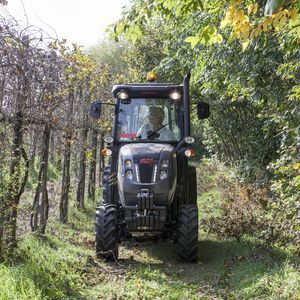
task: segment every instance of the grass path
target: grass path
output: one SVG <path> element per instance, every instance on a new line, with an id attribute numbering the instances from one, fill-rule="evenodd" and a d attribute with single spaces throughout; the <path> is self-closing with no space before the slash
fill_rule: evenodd
<path id="1" fill-rule="evenodd" d="M 299 288 L 300 278 L 296 268 L 292 266 L 291 259 L 285 253 L 269 251 L 249 239 L 240 242 L 232 241 L 220 241 L 208 236 L 206 240 L 199 241 L 199 253 L 200 261 L 196 264 L 177 264 L 175 255 L 176 245 L 170 242 L 160 242 L 156 244 L 150 242 L 125 244 L 121 247 L 119 263 L 101 264 L 100 271 L 98 266 L 94 265 L 94 270 L 97 275 L 93 277 L 94 285 L 86 290 L 87 299 L 202 299 L 294 299 L 300 299 L 300 292 Z"/>
<path id="2" fill-rule="evenodd" d="M 85 211 L 79 211 L 71 208 L 70 223 L 64 226 L 55 221 L 49 223 L 47 236 L 42 239 L 29 234 L 21 241 L 17 257 L 13 261 L 0 265 L 0 300 L 24 299 L 208 299 L 300 299 L 300 259 L 291 255 L 286 251 L 275 249 L 266 249 L 251 237 L 246 237 L 239 242 L 234 240 L 219 240 L 215 236 L 203 234 L 200 229 L 199 252 L 199 262 L 195 264 L 176 263 L 176 244 L 169 241 L 122 242 L 120 249 L 120 258 L 118 262 L 107 263 L 96 259 L 94 253 L 94 205 L 90 203 Z M 215 210 L 212 201 L 218 204 L 220 197 L 218 191 L 212 190 L 199 198 L 199 206 L 202 214 L 215 214 L 220 212 Z"/>

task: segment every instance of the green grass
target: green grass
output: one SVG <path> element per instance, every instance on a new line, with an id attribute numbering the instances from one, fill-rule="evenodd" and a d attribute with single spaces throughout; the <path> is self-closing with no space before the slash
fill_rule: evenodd
<path id="1" fill-rule="evenodd" d="M 81 297 L 81 292 L 85 286 L 83 272 L 93 252 L 92 242 L 93 236 L 93 224 L 91 221 L 91 216 L 93 208 L 89 207 L 90 210 L 79 212 L 74 209 L 71 210 L 71 217 L 73 221 L 66 226 L 62 225 L 55 221 L 48 224 L 48 234 L 42 238 L 32 234 L 28 235 L 21 240 L 16 254 L 8 261 L 0 265 L 0 299 L 6 300 L 15 299 L 76 299 Z"/>
<path id="2" fill-rule="evenodd" d="M 19 243 L 19 248 L 16 255 L 9 261 L 0 265 L 0 300 L 23 299 L 300 299 L 300 259 L 285 251 L 273 248 L 268 249 L 261 245 L 259 241 L 252 237 L 245 237 L 239 242 L 235 240 L 220 240 L 216 236 L 200 231 L 199 250 L 199 262 L 195 264 L 176 263 L 176 244 L 170 241 L 123 242 L 120 247 L 120 261 L 109 263 L 96 259 L 94 253 L 94 204 L 88 202 L 85 211 L 78 211 L 74 207 L 70 209 L 69 223 L 65 226 L 54 220 L 49 221 L 47 235 L 43 238 L 30 234 L 24 237 Z M 200 218 L 221 214 L 218 208 L 221 201 L 221 193 L 214 188 L 203 194 L 199 199 Z"/>
<path id="3" fill-rule="evenodd" d="M 0 299 L 60 299 L 66 295 L 75 296 L 79 291 L 80 275 L 77 271 L 80 264 L 76 250 L 72 247 L 67 245 L 56 238 L 49 238 L 42 240 L 34 236 L 30 236 L 21 243 L 20 248 L 22 260 L 17 263 L 13 263 L 10 265 L 2 265 L 0 271 L 2 278 L 0 285 Z"/>

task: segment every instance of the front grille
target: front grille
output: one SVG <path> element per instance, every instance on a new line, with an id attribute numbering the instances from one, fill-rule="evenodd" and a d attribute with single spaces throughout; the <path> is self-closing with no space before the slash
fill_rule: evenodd
<path id="1" fill-rule="evenodd" d="M 141 183 L 151 183 L 152 180 L 153 164 L 139 164 L 140 177 Z"/>

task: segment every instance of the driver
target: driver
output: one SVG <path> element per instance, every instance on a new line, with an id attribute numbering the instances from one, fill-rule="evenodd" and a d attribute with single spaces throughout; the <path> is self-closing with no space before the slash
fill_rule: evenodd
<path id="1" fill-rule="evenodd" d="M 163 121 L 165 117 L 165 114 L 163 108 L 153 106 L 149 108 L 149 117 L 148 115 L 149 123 L 145 124 L 138 130 L 137 135 L 138 138 L 145 139 L 149 138 L 151 139 L 168 140 L 172 140 L 176 139 L 172 131 L 171 131 L 165 127 L 162 126 L 164 126 Z"/>

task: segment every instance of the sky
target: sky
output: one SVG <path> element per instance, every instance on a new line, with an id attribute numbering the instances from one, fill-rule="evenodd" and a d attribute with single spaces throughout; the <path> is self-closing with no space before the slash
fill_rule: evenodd
<path id="1" fill-rule="evenodd" d="M 118 19 L 121 15 L 122 7 L 129 3 L 129 0 L 83 0 L 79 1 L 73 0 L 8 0 L 8 4 L 5 8 L 14 18 L 26 25 L 28 20 L 28 24 L 41 28 L 48 33 L 51 37 L 66 38 L 69 45 L 76 43 L 81 46 L 88 47 L 96 44 L 104 35 L 106 27 Z"/>

